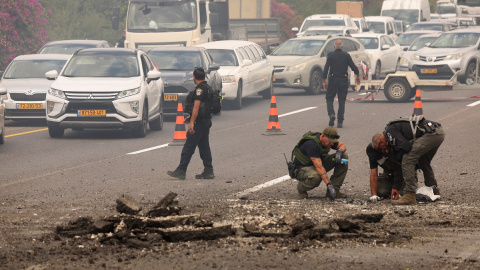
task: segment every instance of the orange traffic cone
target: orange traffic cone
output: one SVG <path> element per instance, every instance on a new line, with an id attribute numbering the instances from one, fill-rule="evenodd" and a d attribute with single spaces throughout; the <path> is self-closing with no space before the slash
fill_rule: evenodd
<path id="1" fill-rule="evenodd" d="M 176 123 L 173 141 L 168 145 L 170 146 L 174 146 L 183 145 L 186 141 L 186 131 L 184 121 L 184 116 L 183 107 L 181 102 L 178 102 L 177 113 L 176 119 Z"/>
<path id="2" fill-rule="evenodd" d="M 423 111 L 421 97 L 421 93 L 420 89 L 416 89 L 416 95 L 414 105 L 414 109 L 413 116 L 423 116 Z"/>
<path id="3" fill-rule="evenodd" d="M 263 133 L 263 135 L 284 135 L 286 134 L 282 132 L 280 128 L 280 124 L 278 118 L 278 113 L 276 104 L 276 100 L 275 96 L 272 95 L 271 100 L 270 112 L 269 117 L 269 121 L 266 132 Z"/>

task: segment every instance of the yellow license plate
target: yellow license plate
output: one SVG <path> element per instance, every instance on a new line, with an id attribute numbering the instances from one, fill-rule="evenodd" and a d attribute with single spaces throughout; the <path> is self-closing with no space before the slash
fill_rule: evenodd
<path id="1" fill-rule="evenodd" d="M 79 110 L 77 115 L 82 117 L 89 116 L 106 116 L 106 110 Z"/>
<path id="2" fill-rule="evenodd" d="M 164 96 L 164 100 L 169 101 L 177 101 L 178 99 L 178 95 L 174 94 L 165 94 Z"/>
<path id="3" fill-rule="evenodd" d="M 43 104 L 41 103 L 19 103 L 21 104 L 17 104 L 17 109 L 43 109 Z"/>
<path id="4" fill-rule="evenodd" d="M 435 74 L 437 73 L 437 69 L 421 69 L 421 73 L 426 74 L 426 73 L 431 74 Z"/>

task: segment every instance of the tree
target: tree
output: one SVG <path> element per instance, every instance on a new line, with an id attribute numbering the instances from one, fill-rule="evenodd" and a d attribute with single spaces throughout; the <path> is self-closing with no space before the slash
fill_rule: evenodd
<path id="1" fill-rule="evenodd" d="M 26 54 L 35 53 L 38 48 L 46 42 L 47 31 L 45 27 L 47 23 L 47 16 L 51 11 L 44 9 L 38 0 L 3 0 L 0 4 L 0 70 L 4 70 L 12 59 L 19 55 Z"/>
<path id="2" fill-rule="evenodd" d="M 271 18 L 279 18 L 280 29 L 281 37 L 281 42 L 290 39 L 293 35 L 291 30 L 292 26 L 298 24 L 299 19 L 296 15 L 294 11 L 287 5 L 283 3 L 279 3 L 274 0 L 271 0 Z"/>

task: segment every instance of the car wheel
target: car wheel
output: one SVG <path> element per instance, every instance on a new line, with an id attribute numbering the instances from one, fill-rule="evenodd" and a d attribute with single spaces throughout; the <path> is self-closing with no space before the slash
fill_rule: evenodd
<path id="1" fill-rule="evenodd" d="M 0 144 L 4 144 L 5 138 L 5 128 L 6 127 L 2 126 L 2 132 L 0 136 Z"/>
<path id="2" fill-rule="evenodd" d="M 149 124 L 150 130 L 155 131 L 161 131 L 163 128 L 164 121 L 163 114 L 163 110 L 161 107 L 159 110 L 159 117 L 154 120 L 151 122 L 149 122 Z"/>
<path id="3" fill-rule="evenodd" d="M 142 138 L 146 136 L 148 123 L 148 113 L 147 100 L 146 102 L 145 100 L 144 105 L 142 112 L 142 116 L 141 123 L 137 128 L 132 131 L 132 135 L 137 138 Z"/>
<path id="4" fill-rule="evenodd" d="M 399 78 L 391 77 L 387 82 L 384 89 L 384 93 L 386 97 L 390 102 L 394 102 L 396 103 L 400 102 L 404 102 L 410 99 L 412 90 L 407 80 L 403 78 Z"/>
<path id="5" fill-rule="evenodd" d="M 273 73 L 272 76 L 270 80 L 270 84 L 269 88 L 268 88 L 265 90 L 264 91 L 260 92 L 264 100 L 265 99 L 270 99 L 274 94 L 273 77 Z"/>
<path id="6" fill-rule="evenodd" d="M 381 72 L 381 63 L 379 62 L 377 62 L 375 69 L 374 75 L 374 79 L 376 80 L 380 80 Z"/>
<path id="7" fill-rule="evenodd" d="M 465 74 L 465 78 L 475 78 L 476 74 L 476 63 L 474 62 L 470 62 L 467 66 L 466 72 Z"/>
<path id="8" fill-rule="evenodd" d="M 235 100 L 232 101 L 231 106 L 232 109 L 240 110 L 242 107 L 242 103 L 243 85 L 241 79 L 238 84 L 237 92 L 237 96 L 236 96 Z"/>
<path id="9" fill-rule="evenodd" d="M 63 128 L 55 127 L 48 127 L 49 134 L 51 138 L 62 138 L 65 130 Z"/>
<path id="10" fill-rule="evenodd" d="M 307 90 L 308 93 L 312 95 L 317 95 L 321 93 L 322 87 L 322 83 L 321 74 L 319 70 L 314 70 L 311 75 L 310 80 L 310 85 Z"/>

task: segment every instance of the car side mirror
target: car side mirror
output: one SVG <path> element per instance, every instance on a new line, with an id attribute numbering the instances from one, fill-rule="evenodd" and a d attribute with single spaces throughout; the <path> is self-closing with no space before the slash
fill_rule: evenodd
<path id="1" fill-rule="evenodd" d="M 371 30 L 368 28 L 363 28 L 363 32 L 369 32 Z"/>
<path id="2" fill-rule="evenodd" d="M 253 61 L 249 59 L 245 59 L 244 61 L 243 59 L 242 66 L 245 67 L 249 66 L 253 64 Z"/>
<path id="3" fill-rule="evenodd" d="M 291 30 L 292 32 L 297 33 L 299 32 L 299 28 L 297 27 L 293 27 Z"/>
<path id="4" fill-rule="evenodd" d="M 425 47 L 429 47 L 431 43 L 425 43 L 424 47 L 425 45 Z"/>
<path id="5" fill-rule="evenodd" d="M 410 47 L 405 47 L 404 46 L 403 51 L 408 51 L 408 48 Z"/>
<path id="6" fill-rule="evenodd" d="M 383 45 L 381 49 L 383 50 L 387 50 L 390 49 L 390 46 L 386 44 L 387 45 Z"/>
<path id="7" fill-rule="evenodd" d="M 149 82 L 153 80 L 158 80 L 161 76 L 161 72 L 156 70 L 150 70 L 152 71 L 148 71 L 147 76 L 148 83 Z"/>
<path id="8" fill-rule="evenodd" d="M 45 77 L 49 80 L 54 80 L 58 77 L 58 73 L 57 70 L 52 70 L 50 71 L 49 71 L 45 73 Z"/>
<path id="9" fill-rule="evenodd" d="M 7 89 L 5 87 L 1 87 L 0 90 L 0 95 L 3 95 L 7 94 Z"/>
<path id="10" fill-rule="evenodd" d="M 221 69 L 220 68 L 220 65 L 213 63 L 214 64 L 210 64 L 208 68 L 208 71 L 212 71 Z"/>

